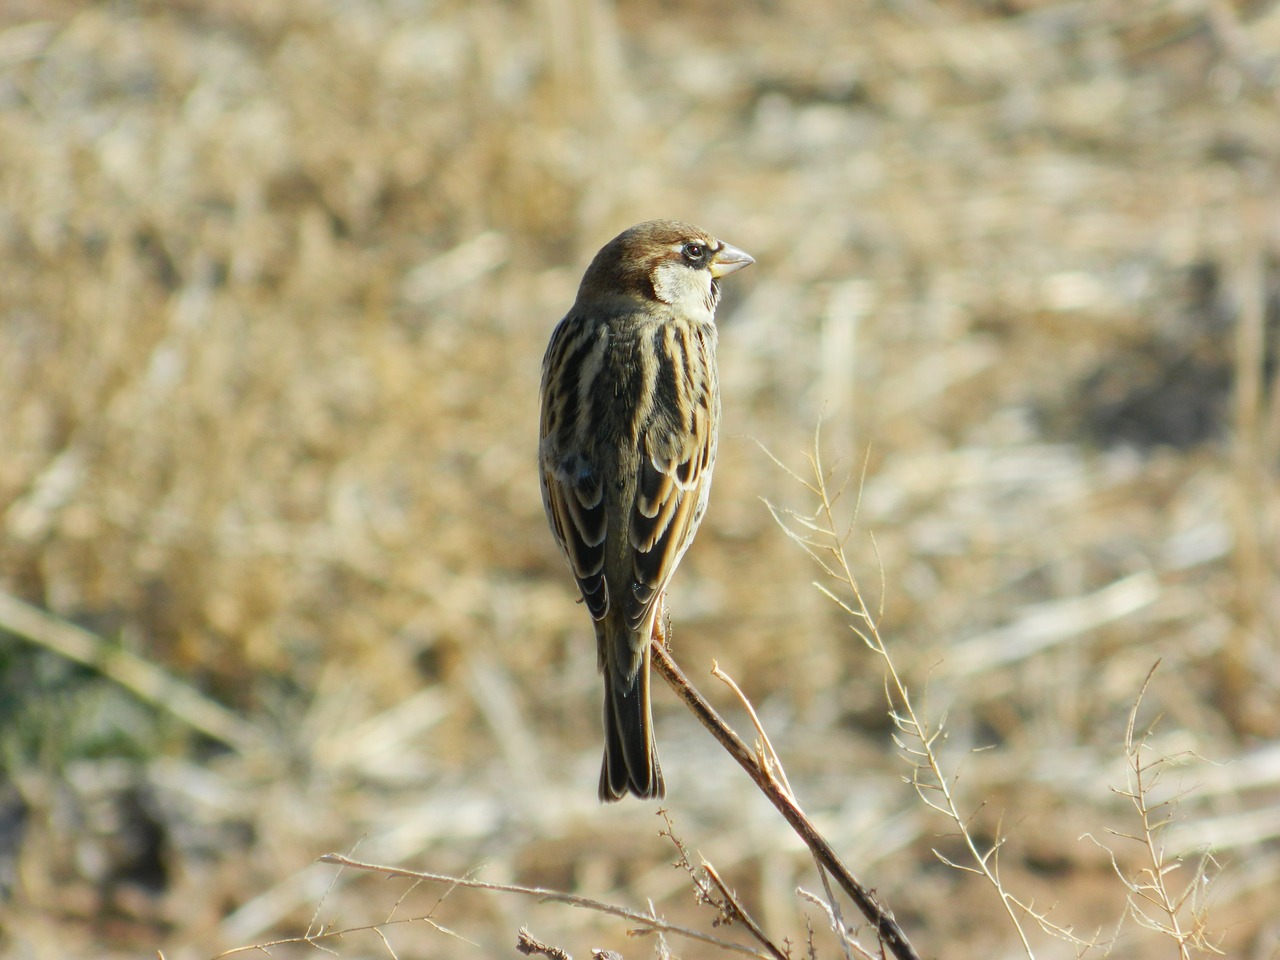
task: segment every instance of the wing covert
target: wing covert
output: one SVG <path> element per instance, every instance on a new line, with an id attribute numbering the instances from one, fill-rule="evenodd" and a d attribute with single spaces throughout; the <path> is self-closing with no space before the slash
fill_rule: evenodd
<path id="1" fill-rule="evenodd" d="M 603 619 L 609 607 L 609 599 L 604 573 L 605 544 L 607 525 L 602 484 L 580 457 L 569 457 L 549 467 L 544 465 L 542 473 L 544 500 L 554 533 L 569 563 L 591 616 L 597 621 Z"/>

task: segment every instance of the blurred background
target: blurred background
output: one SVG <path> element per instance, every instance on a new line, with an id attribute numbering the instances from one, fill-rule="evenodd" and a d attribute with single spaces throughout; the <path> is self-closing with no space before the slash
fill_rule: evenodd
<path id="1" fill-rule="evenodd" d="M 1129 958 L 1175 956 L 1173 940 L 1127 919 L 1124 883 L 1150 861 L 1126 787 L 1125 726 L 1148 671 L 1160 661 L 1136 720 L 1167 767 L 1156 800 L 1178 800 L 1161 843 L 1213 939 L 1229 957 L 1280 957 L 1280 390 L 1280 5 L 1258 0 L 622 0 L 6 1 L 0 27 L 0 957 L 202 957 L 306 933 L 429 914 L 466 941 L 421 922 L 385 931 L 397 957 L 511 956 L 518 926 L 583 957 L 595 946 L 653 956 L 620 922 L 531 900 L 359 878 L 313 862 L 329 849 L 399 866 L 565 889 L 709 928 L 650 804 L 597 805 L 600 690 L 589 626 L 545 525 L 533 467 L 541 354 L 592 253 L 624 227 L 651 216 L 684 218 L 753 253 L 758 264 L 727 282 L 720 314 L 724 416 L 712 508 L 672 594 L 675 657 L 740 730 L 745 715 L 708 672 L 715 659 L 755 701 L 802 802 L 863 881 L 880 892 L 925 957 L 1024 956 L 991 885 L 938 861 L 962 856 L 952 825 L 916 798 L 887 713 L 882 665 L 813 583 L 822 573 L 774 522 L 764 501 L 808 513 L 814 498 L 770 457 L 807 477 L 816 435 L 846 523 L 860 509 L 846 547 L 900 671 L 947 738 L 938 744 L 979 842 L 1008 838 L 999 862 L 1009 892 Z M 804 850 L 730 761 L 660 683 L 654 709 L 676 834 L 718 867 L 779 942 L 826 923 L 793 889 L 821 889 Z M 342 956 L 389 956 L 369 931 L 330 945 Z M 1074 957 L 1080 951 L 1027 923 L 1037 957 Z M 675 939 L 679 956 L 722 955 Z"/>

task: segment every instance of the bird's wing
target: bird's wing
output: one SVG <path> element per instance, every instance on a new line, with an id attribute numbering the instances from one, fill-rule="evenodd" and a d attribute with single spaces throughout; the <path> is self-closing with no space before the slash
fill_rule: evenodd
<path id="1" fill-rule="evenodd" d="M 629 528 L 630 545 L 633 550 L 633 578 L 623 602 L 625 620 L 635 630 L 649 618 L 656 597 L 660 594 L 692 540 L 705 508 L 715 456 L 715 424 L 718 402 L 715 383 L 713 345 L 700 331 L 665 329 L 654 338 L 657 357 L 649 414 L 639 433 L 639 469 Z"/>
<path id="2" fill-rule="evenodd" d="M 604 546 L 607 524 L 602 484 L 584 462 L 576 466 L 567 459 L 550 464 L 544 459 L 541 475 L 544 504 L 553 532 L 569 562 L 584 601 L 592 617 L 598 621 L 604 618 L 610 605 L 604 574 Z"/>
<path id="3" fill-rule="evenodd" d="M 598 621 L 606 617 L 609 601 L 604 566 L 607 519 L 602 478 L 596 465 L 583 456 L 577 436 L 578 400 L 584 364 L 591 365 L 591 358 L 603 352 L 604 338 L 590 335 L 590 328 L 571 313 L 555 328 L 544 359 L 539 454 L 542 497 L 551 528 L 571 567 L 591 616 Z"/>

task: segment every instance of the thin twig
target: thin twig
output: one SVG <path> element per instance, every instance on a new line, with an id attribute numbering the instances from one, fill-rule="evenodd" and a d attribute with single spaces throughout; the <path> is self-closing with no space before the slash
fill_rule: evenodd
<path id="1" fill-rule="evenodd" d="M 779 781 L 780 785 L 793 802 L 795 798 L 783 766 L 753 706 L 734 679 L 728 674 L 721 670 L 717 662 L 713 660 L 712 676 L 724 683 L 732 690 L 749 717 L 759 737 L 758 757 L 764 764 L 767 771 Z"/>
<path id="2" fill-rule="evenodd" d="M 380 936 L 389 949 L 384 933 L 384 928 L 415 923 L 425 923 L 440 932 L 475 947 L 480 946 L 434 920 L 428 915 L 360 925 L 339 929 L 329 926 L 317 932 L 309 932 L 302 936 L 290 937 L 233 948 L 216 955 L 211 960 L 219 960 L 248 952 L 255 952 L 270 956 L 272 947 L 304 943 L 323 952 L 337 954 L 323 942 L 330 940 L 339 940 L 351 934 L 372 931 Z"/>
<path id="3" fill-rule="evenodd" d="M 850 593 L 846 599 L 821 582 L 814 585 L 850 617 L 850 629 L 881 659 L 885 672 L 884 684 L 891 716 L 899 732 L 894 739 L 912 766 L 911 783 L 925 804 L 953 820 L 975 866 L 962 868 L 983 875 L 996 891 L 1028 958 L 1034 954 L 1018 913 L 1029 915 L 1046 931 L 1084 948 L 1096 943 L 1076 936 L 1069 928 L 1051 922 L 1048 917 L 1006 890 L 1000 878 L 998 854 L 1004 838 L 998 838 L 994 846 L 983 851 L 969 828 L 955 796 L 952 779 L 945 774 L 935 745 L 943 729 L 930 727 L 926 712 L 917 710 L 906 681 L 900 673 L 878 628 L 885 601 L 885 570 L 879 559 L 874 535 L 868 537 L 880 571 L 879 600 L 873 613 L 848 559 L 845 544 L 854 531 L 868 462 L 864 459 L 862 478 L 857 488 L 853 517 L 841 534 L 834 507 L 844 491 L 844 485 L 833 492 L 821 456 L 820 425 L 808 458 L 813 480 L 798 475 L 765 449 L 765 453 L 786 473 L 819 501 L 812 515 L 800 514 L 765 503 L 786 534 L 817 563 L 824 573 Z"/>
<path id="4" fill-rule="evenodd" d="M 668 811 L 664 808 L 660 808 L 657 813 L 665 821 L 665 828 L 659 832 L 659 836 L 667 837 L 677 849 L 680 858 L 672 866 L 685 872 L 689 878 L 694 891 L 696 903 L 709 906 L 717 911 L 718 916 L 712 925 L 716 926 L 731 922 L 733 918 L 730 908 L 722 901 L 716 899 L 709 879 L 705 872 L 701 873 L 695 868 L 689 858 L 687 847 L 675 833 L 673 824 Z"/>
<path id="5" fill-rule="evenodd" d="M 864 949 L 844 926 L 834 909 L 834 905 L 830 898 L 826 900 L 803 888 L 797 888 L 796 893 L 798 897 L 819 907 L 826 915 L 829 924 L 841 943 L 846 957 L 850 957 L 850 951 L 856 951 L 861 960 L 880 960 L 876 956 Z"/>
<path id="6" fill-rule="evenodd" d="M 1120 867 L 1113 852 L 1108 849 L 1114 869 L 1130 893 L 1129 912 L 1141 925 L 1165 934 L 1176 942 L 1181 960 L 1189 960 L 1192 952 L 1222 955 L 1223 951 L 1211 940 L 1207 927 L 1207 914 L 1199 898 L 1213 882 L 1206 865 L 1214 862 L 1206 852 L 1181 890 L 1172 889 L 1169 878 L 1185 865 L 1181 857 L 1168 858 L 1162 835 L 1172 821 L 1179 796 L 1158 802 L 1153 795 L 1160 781 L 1162 769 L 1172 758 L 1161 755 L 1150 761 L 1144 760 L 1144 751 L 1149 750 L 1150 728 L 1139 737 L 1136 732 L 1138 711 L 1161 661 L 1157 660 L 1148 673 L 1130 712 L 1126 728 L 1125 745 L 1128 784 L 1126 789 L 1114 791 L 1132 802 L 1141 824 L 1141 832 L 1135 835 L 1108 829 L 1112 835 L 1135 841 L 1146 849 L 1150 864 L 1130 879 Z M 1152 908 L 1165 916 L 1161 919 L 1147 912 Z M 1189 926 L 1183 924 L 1184 907 L 1189 916 Z"/>
<path id="7" fill-rule="evenodd" d="M 720 668 L 718 663 L 713 660 L 712 676 L 720 680 L 731 689 L 750 718 L 758 736 L 757 750 L 758 758 L 770 775 L 776 778 L 788 798 L 795 803 L 795 795 L 781 761 L 753 705 L 734 679 Z M 815 855 L 814 862 L 828 899 L 827 910 L 833 921 L 846 960 L 852 960 L 846 936 L 839 936 L 844 927 L 839 904 L 832 892 L 828 873 Z"/>
<path id="8" fill-rule="evenodd" d="M 829 874 L 815 856 L 815 865 L 819 876 L 822 882 L 826 899 L 825 908 L 846 960 L 853 960 L 851 953 L 850 938 L 847 933 L 840 905 L 832 890 Z"/>
<path id="9" fill-rule="evenodd" d="M 754 753 L 690 682 L 660 642 L 652 644 L 652 664 L 656 670 L 726 750 L 742 767 L 806 845 L 875 928 L 882 944 L 899 960 L 919 960 L 919 956 L 889 910 L 881 904 L 871 890 L 858 881 L 806 815 L 780 784 L 758 761 Z"/>
<path id="10" fill-rule="evenodd" d="M 772 960 L 769 956 L 747 946 L 707 935 L 695 930 L 669 923 L 654 916 L 612 904 L 551 889 L 494 883 L 358 861 L 337 853 L 329 853 L 318 858 L 318 862 L 394 877 L 448 884 L 455 887 L 512 893 L 532 897 L 544 902 L 556 902 L 621 918 L 641 925 L 648 931 L 672 933 L 761 960 Z"/>
<path id="11" fill-rule="evenodd" d="M 533 937 L 526 928 L 521 927 L 518 933 L 516 947 L 517 951 L 524 955 L 537 955 L 544 956 L 552 960 L 572 960 L 571 956 L 563 949 L 546 944 Z"/>
<path id="12" fill-rule="evenodd" d="M 788 960 L 786 953 L 780 949 L 771 941 L 758 924 L 746 911 L 737 898 L 735 894 L 724 882 L 711 863 L 703 859 L 701 865 L 703 870 L 720 892 L 733 917 L 741 922 L 758 942 L 777 960 Z"/>

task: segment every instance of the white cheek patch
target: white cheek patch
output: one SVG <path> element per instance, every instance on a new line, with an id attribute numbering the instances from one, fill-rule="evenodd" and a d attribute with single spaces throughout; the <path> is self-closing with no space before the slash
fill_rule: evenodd
<path id="1" fill-rule="evenodd" d="M 691 319 L 709 321 L 711 317 L 711 277 L 708 271 L 692 269 L 679 262 L 664 262 L 656 267 L 652 275 L 655 296 L 661 301 L 679 309 Z"/>
<path id="2" fill-rule="evenodd" d="M 651 277 L 656 297 L 663 302 L 673 305 L 679 297 L 680 278 L 678 274 L 686 272 L 682 267 L 670 262 L 664 262 L 655 268 Z"/>

